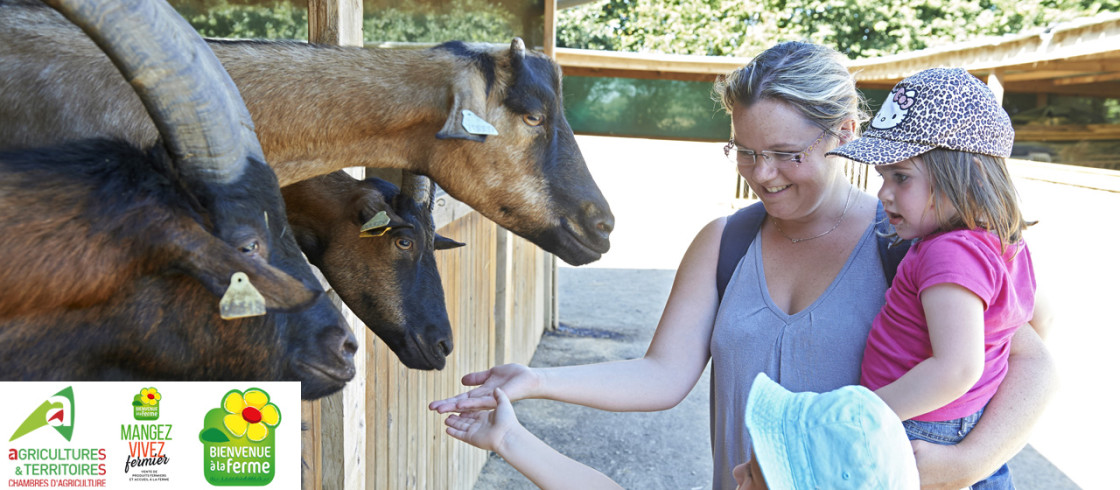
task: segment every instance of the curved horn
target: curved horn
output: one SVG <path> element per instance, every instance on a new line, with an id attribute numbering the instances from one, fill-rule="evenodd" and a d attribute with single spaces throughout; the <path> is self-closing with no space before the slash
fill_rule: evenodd
<path id="1" fill-rule="evenodd" d="M 81 28 L 112 60 L 140 97 L 159 130 L 167 149 L 185 175 L 206 182 L 225 183 L 240 177 L 248 156 L 264 162 L 263 153 L 256 138 L 250 116 L 232 80 L 197 32 L 163 0 L 43 0 Z"/>
<path id="2" fill-rule="evenodd" d="M 424 209 L 431 210 L 433 199 L 432 185 L 431 180 L 427 177 L 409 172 L 402 172 L 402 182 L 400 190 L 400 194 L 408 196 L 418 203 Z"/>

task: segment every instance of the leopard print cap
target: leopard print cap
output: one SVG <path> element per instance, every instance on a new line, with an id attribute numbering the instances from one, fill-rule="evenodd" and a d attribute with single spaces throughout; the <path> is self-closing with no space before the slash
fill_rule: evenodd
<path id="1" fill-rule="evenodd" d="M 1014 132 L 1009 117 L 986 84 L 961 68 L 935 68 L 922 71 L 903 80 L 896 85 L 862 136 L 827 153 L 871 165 L 893 164 L 921 154 L 938 147 L 1006 158 L 1010 156 L 1014 138 Z"/>

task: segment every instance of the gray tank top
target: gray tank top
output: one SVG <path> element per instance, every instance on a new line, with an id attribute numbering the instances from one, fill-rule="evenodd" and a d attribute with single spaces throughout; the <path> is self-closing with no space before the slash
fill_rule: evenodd
<path id="1" fill-rule="evenodd" d="M 862 355 L 873 318 L 883 305 L 886 284 L 872 226 L 869 226 L 844 266 L 826 290 L 813 304 L 793 315 L 788 315 L 773 303 L 769 295 L 762 264 L 760 238 L 756 236 L 731 278 L 716 317 L 710 345 L 712 361 L 710 399 L 711 430 L 714 470 L 713 489 L 734 489 L 736 484 L 731 472 L 736 465 L 748 461 L 750 442 L 745 426 L 744 412 L 751 381 L 761 371 L 792 392 L 822 392 L 859 383 Z"/>

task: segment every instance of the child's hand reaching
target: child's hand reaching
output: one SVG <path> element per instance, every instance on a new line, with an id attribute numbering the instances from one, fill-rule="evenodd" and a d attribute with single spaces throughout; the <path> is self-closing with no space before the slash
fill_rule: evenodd
<path id="1" fill-rule="evenodd" d="M 484 450 L 494 451 L 539 487 L 545 490 L 577 488 L 590 490 L 595 489 L 622 490 L 619 485 L 601 473 L 561 454 L 527 431 L 518 421 L 509 398 L 501 388 L 494 387 L 491 400 L 497 408 L 492 410 L 476 411 L 450 415 L 445 421 L 447 435 Z M 475 401 L 481 401 L 484 397 L 476 397 Z"/>
<path id="2" fill-rule="evenodd" d="M 460 414 L 452 414 L 445 419 L 446 431 L 450 436 L 484 450 L 493 451 L 503 455 L 503 446 L 510 431 L 522 428 L 517 419 L 509 399 L 500 388 L 495 388 L 493 394 L 496 409 Z"/>

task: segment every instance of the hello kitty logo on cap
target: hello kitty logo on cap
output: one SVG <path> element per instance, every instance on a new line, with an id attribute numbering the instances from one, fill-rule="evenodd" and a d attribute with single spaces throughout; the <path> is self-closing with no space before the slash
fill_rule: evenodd
<path id="1" fill-rule="evenodd" d="M 1009 117 L 986 84 L 964 70 L 957 68 L 935 68 L 925 70 L 903 80 L 896 85 L 862 137 L 826 153 L 873 165 L 893 164 L 937 148 L 964 151 L 1006 158 L 1010 156 L 1014 138 L 1014 131 Z"/>

